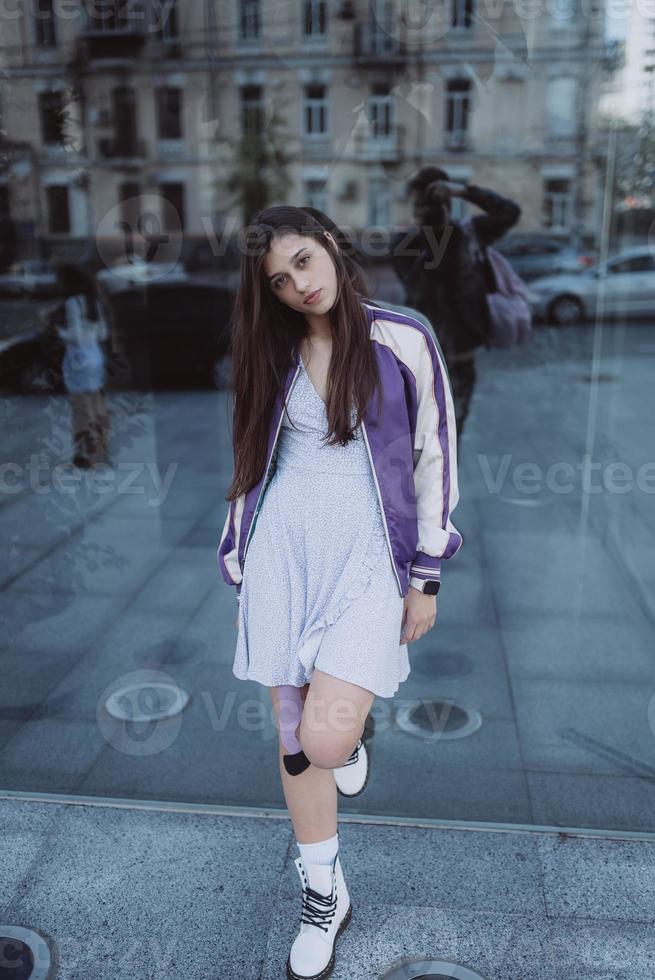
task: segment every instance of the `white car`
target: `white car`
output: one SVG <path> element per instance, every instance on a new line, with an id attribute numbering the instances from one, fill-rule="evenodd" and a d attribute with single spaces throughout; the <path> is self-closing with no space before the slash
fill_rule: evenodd
<path id="1" fill-rule="evenodd" d="M 181 264 L 147 262 L 135 259 L 135 261 L 115 265 L 102 270 L 96 273 L 96 279 L 104 286 L 111 291 L 129 288 L 136 284 L 145 284 L 155 282 L 180 282 L 189 280 L 189 274 Z"/>
<path id="2" fill-rule="evenodd" d="M 529 283 L 528 297 L 534 316 L 559 325 L 576 323 L 595 315 L 596 311 L 627 316 L 655 316 L 655 254 L 648 246 L 630 249 L 603 262 L 576 273 L 564 273 L 541 277 Z"/>
<path id="3" fill-rule="evenodd" d="M 27 297 L 58 296 L 60 292 L 56 274 L 47 261 L 35 259 L 14 263 L 7 272 L 0 275 L 0 294 Z"/>

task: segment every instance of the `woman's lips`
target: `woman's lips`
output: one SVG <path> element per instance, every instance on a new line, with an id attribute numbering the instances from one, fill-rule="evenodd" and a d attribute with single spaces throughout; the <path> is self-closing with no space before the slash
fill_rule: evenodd
<path id="1" fill-rule="evenodd" d="M 304 302 L 305 305 L 310 305 L 314 303 L 318 299 L 321 289 L 318 289 L 307 298 Z"/>

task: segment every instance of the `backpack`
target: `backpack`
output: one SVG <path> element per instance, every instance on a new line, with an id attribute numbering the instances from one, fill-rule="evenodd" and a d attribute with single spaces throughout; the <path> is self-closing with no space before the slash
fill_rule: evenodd
<path id="1" fill-rule="evenodd" d="M 475 261 L 486 266 L 489 281 L 495 285 L 495 289 L 487 289 L 486 297 L 489 314 L 489 326 L 488 347 L 507 348 L 517 344 L 524 344 L 532 335 L 532 315 L 528 299 L 528 290 L 525 283 L 502 254 L 491 246 L 486 246 L 481 243 L 476 232 L 473 216 L 468 216 L 460 222 L 460 226 L 467 236 L 471 253 Z"/>

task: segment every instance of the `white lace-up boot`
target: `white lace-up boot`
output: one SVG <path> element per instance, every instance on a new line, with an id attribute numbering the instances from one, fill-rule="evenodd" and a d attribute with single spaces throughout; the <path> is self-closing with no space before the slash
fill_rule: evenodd
<path id="1" fill-rule="evenodd" d="M 347 797 L 354 797 L 360 794 L 366 788 L 370 771 L 370 763 L 369 750 L 361 738 L 348 759 L 343 766 L 333 769 L 334 776 L 338 792 Z"/>
<path id="2" fill-rule="evenodd" d="M 352 912 L 350 901 L 338 854 L 331 865 L 308 864 L 306 868 L 300 856 L 294 861 L 301 880 L 303 904 L 300 930 L 292 945 L 287 962 L 287 977 L 291 980 L 325 980 L 334 969 L 336 940 L 349 923 Z"/>

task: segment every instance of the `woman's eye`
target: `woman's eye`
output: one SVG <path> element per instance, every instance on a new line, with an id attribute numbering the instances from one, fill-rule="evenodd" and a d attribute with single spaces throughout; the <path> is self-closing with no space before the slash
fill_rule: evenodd
<path id="1" fill-rule="evenodd" d="M 283 283 L 284 276 L 282 279 L 278 279 L 273 282 L 273 284 L 276 288 L 280 288 Z M 310 255 L 306 255 L 299 260 L 299 264 L 309 260 L 311 257 Z"/>

